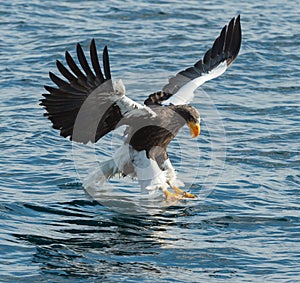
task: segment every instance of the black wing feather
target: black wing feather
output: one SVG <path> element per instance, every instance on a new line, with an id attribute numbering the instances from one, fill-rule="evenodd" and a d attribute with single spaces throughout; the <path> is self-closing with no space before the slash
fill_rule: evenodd
<path id="1" fill-rule="evenodd" d="M 77 77 L 77 79 L 84 81 L 86 81 L 87 78 L 86 77 L 79 68 L 76 64 L 72 57 L 68 51 L 66 51 L 65 55 L 66 61 L 68 65 L 72 71 Z"/>
<path id="2" fill-rule="evenodd" d="M 101 69 L 98 58 L 96 46 L 95 41 L 93 38 L 90 45 L 90 55 L 93 68 L 95 72 L 97 78 L 96 80 L 98 84 L 104 83 L 105 79 L 101 70 Z"/>
<path id="3" fill-rule="evenodd" d="M 217 55 L 221 55 L 224 51 L 224 48 L 226 36 L 226 26 L 224 26 L 220 34 L 218 44 L 215 49 L 217 50 Z"/>
<path id="4" fill-rule="evenodd" d="M 226 36 L 226 38 L 224 50 L 225 53 L 228 53 L 230 49 L 232 37 L 231 36 L 227 36 L 233 33 L 234 19 L 232 19 L 228 25 Z"/>
<path id="5" fill-rule="evenodd" d="M 73 82 L 77 80 L 75 76 L 65 67 L 64 66 L 58 59 L 56 62 L 56 65 L 61 74 L 67 79 L 71 82 Z"/>
<path id="6" fill-rule="evenodd" d="M 108 80 L 111 79 L 110 66 L 109 62 L 109 58 L 107 46 L 105 46 L 103 52 L 103 57 L 104 71 L 105 75 Z"/>
<path id="7" fill-rule="evenodd" d="M 80 44 L 78 42 L 77 47 L 77 55 L 79 62 L 81 66 L 85 72 L 86 73 L 87 81 L 90 85 L 91 83 L 91 87 L 95 87 L 95 83 L 94 85 L 95 80 L 95 76 L 90 68 L 84 53 Z"/>

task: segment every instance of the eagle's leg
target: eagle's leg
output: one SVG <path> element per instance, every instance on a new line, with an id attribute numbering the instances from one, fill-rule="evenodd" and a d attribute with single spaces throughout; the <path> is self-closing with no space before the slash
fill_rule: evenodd
<path id="1" fill-rule="evenodd" d="M 185 198 L 193 198 L 197 197 L 195 195 L 184 191 L 179 188 L 180 187 L 172 186 L 168 181 L 169 186 L 173 189 L 174 193 L 169 191 L 167 188 L 163 189 L 164 195 L 165 193 L 166 200 L 171 200 L 171 201 L 175 200 L 179 200 Z"/>
<path id="2" fill-rule="evenodd" d="M 177 180 L 175 169 L 173 167 L 168 157 L 164 162 L 163 164 L 163 168 L 166 172 L 167 178 L 167 184 L 173 189 L 174 193 L 172 193 L 169 191 L 165 189 L 164 192 L 166 199 L 177 199 L 190 198 L 194 198 L 197 197 L 193 194 L 186 192 L 182 190 L 177 186 L 175 186 L 175 183 L 179 184 L 178 183 L 178 181 L 184 185 L 183 183 L 178 180 Z"/>
<path id="3" fill-rule="evenodd" d="M 180 200 L 184 197 L 180 194 L 179 194 L 171 192 L 167 189 L 163 189 L 164 194 L 166 199 L 166 201 L 175 201 Z"/>
<path id="4" fill-rule="evenodd" d="M 195 195 L 182 190 L 178 187 L 174 186 L 172 188 L 176 194 L 182 196 L 182 198 L 193 198 L 197 197 Z"/>

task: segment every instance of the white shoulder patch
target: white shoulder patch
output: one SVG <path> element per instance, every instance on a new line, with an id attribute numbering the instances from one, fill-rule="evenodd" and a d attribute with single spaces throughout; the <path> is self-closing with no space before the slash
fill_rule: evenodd
<path id="1" fill-rule="evenodd" d="M 202 74 L 201 76 L 194 79 L 190 81 L 184 85 L 172 96 L 161 104 L 166 105 L 173 104 L 176 105 L 187 104 L 191 102 L 193 100 L 194 96 L 194 92 L 196 89 L 207 81 L 211 80 L 221 75 L 226 71 L 227 67 L 227 63 L 228 62 L 224 61 L 223 62 L 219 64 L 216 68 L 207 73 Z"/>
<path id="2" fill-rule="evenodd" d="M 122 80 L 120 79 L 113 81 L 113 88 L 116 95 L 120 96 L 124 96 L 126 93 L 125 85 L 124 85 Z"/>
<path id="3" fill-rule="evenodd" d="M 116 101 L 116 103 L 119 107 L 122 115 L 127 118 L 147 116 L 156 117 L 156 113 L 149 108 L 148 106 L 142 105 L 134 101 L 126 96 L 122 96 L 122 98 Z"/>

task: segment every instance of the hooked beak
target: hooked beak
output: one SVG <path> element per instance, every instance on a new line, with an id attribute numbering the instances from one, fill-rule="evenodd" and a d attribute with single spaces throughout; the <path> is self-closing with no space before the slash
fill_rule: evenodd
<path id="1" fill-rule="evenodd" d="M 192 138 L 194 138 L 198 137 L 198 136 L 200 133 L 200 125 L 201 124 L 190 121 L 189 123 L 188 121 L 188 126 L 190 129 L 190 133 Z"/>

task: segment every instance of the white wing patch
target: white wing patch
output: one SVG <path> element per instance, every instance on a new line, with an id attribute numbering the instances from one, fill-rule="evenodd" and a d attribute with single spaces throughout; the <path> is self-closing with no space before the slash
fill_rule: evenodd
<path id="1" fill-rule="evenodd" d="M 118 106 L 122 115 L 127 118 L 137 117 L 145 116 L 150 114 L 151 117 L 155 117 L 156 115 L 157 114 L 148 107 L 140 104 L 129 98 L 125 95 L 126 92 L 125 87 L 122 80 L 120 79 L 116 80 L 113 84 L 114 91 L 113 100 Z"/>
<path id="2" fill-rule="evenodd" d="M 172 104 L 177 105 L 187 104 L 191 102 L 193 100 L 194 96 L 194 92 L 196 89 L 207 81 L 211 80 L 219 76 L 220 76 L 226 71 L 227 67 L 227 63 L 228 62 L 224 61 L 221 63 L 215 68 L 211 71 L 207 73 L 205 73 L 195 79 L 190 81 L 184 85 L 172 96 L 161 104 L 166 105 Z"/>

